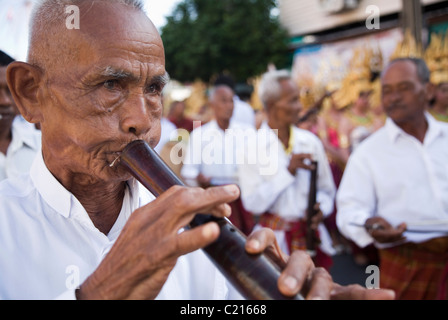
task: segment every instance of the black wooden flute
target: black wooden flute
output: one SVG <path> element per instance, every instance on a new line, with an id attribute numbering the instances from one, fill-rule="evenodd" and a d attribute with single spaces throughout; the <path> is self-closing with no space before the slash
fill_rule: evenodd
<path id="1" fill-rule="evenodd" d="M 209 258 L 228 280 L 247 300 L 282 300 L 289 299 L 304 300 L 300 293 L 294 297 L 286 297 L 279 291 L 277 283 L 281 270 L 265 253 L 254 255 L 247 253 L 245 249 L 246 236 L 225 218 L 216 218 L 209 214 L 197 214 L 187 227 L 191 228 L 212 221 L 216 222 L 220 228 L 220 235 L 217 240 L 203 249 Z M 121 165 L 125 168 L 152 193 L 157 197 L 172 186 L 177 185 L 186 186 L 183 182 L 148 144 L 142 140 L 136 140 L 127 145 L 118 160 Z"/>

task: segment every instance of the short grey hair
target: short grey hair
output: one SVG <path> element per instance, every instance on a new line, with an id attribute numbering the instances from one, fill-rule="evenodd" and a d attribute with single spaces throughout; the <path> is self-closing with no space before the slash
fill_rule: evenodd
<path id="1" fill-rule="evenodd" d="M 258 91 L 259 97 L 265 109 L 267 108 L 269 104 L 276 100 L 280 98 L 282 89 L 280 83 L 281 81 L 288 80 L 292 80 L 292 74 L 287 70 L 272 70 L 274 71 L 269 71 L 263 75 L 259 85 Z"/>
<path id="2" fill-rule="evenodd" d="M 72 5 L 80 6 L 83 4 L 92 5 L 99 0 L 36 0 L 31 14 L 29 28 L 30 28 L 29 37 L 29 44 L 30 48 L 33 46 L 38 46 L 43 49 L 46 44 L 39 43 L 39 35 L 45 34 L 47 32 L 54 26 L 62 22 L 65 27 L 65 21 L 67 17 L 66 8 Z M 113 3 L 126 5 L 145 13 L 144 8 L 144 2 L 141 0 L 107 0 L 108 3 L 113 4 Z M 28 60 L 31 63 L 37 63 L 38 59 L 33 56 L 33 52 L 29 51 Z M 37 50 L 41 52 L 42 50 Z"/>
<path id="3" fill-rule="evenodd" d="M 416 67 L 417 76 L 422 84 L 426 84 L 429 83 L 430 79 L 430 71 L 424 59 L 419 58 L 409 57 L 403 57 L 401 58 L 397 58 L 391 61 L 388 66 L 390 66 L 395 63 L 400 62 L 404 62 L 408 61 L 414 64 Z M 383 70 L 383 74 L 387 69 L 387 68 Z"/>

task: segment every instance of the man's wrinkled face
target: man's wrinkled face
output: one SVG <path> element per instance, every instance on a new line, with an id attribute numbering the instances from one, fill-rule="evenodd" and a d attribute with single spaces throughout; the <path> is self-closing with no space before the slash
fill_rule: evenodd
<path id="1" fill-rule="evenodd" d="M 300 103 L 300 91 L 292 80 L 280 80 L 281 90 L 281 95 L 279 99 L 273 104 L 273 108 L 276 115 L 277 120 L 281 122 L 284 125 L 295 125 L 298 123 L 300 111 L 301 111 L 302 107 Z"/>
<path id="2" fill-rule="evenodd" d="M 81 26 L 79 30 L 60 30 L 69 36 L 63 41 L 70 41 L 73 48 L 73 57 L 66 64 L 53 67 L 44 76 L 47 87 L 42 125 L 44 158 L 46 162 L 75 174 L 84 174 L 94 180 L 109 179 L 114 176 L 118 178 L 124 174 L 109 166 L 128 142 L 141 138 L 155 147 L 160 137 L 160 121 L 162 114 L 162 90 L 168 79 L 166 71 L 163 44 L 157 31 L 145 14 L 134 9 L 121 5 L 97 2 L 90 7 L 81 7 Z"/>

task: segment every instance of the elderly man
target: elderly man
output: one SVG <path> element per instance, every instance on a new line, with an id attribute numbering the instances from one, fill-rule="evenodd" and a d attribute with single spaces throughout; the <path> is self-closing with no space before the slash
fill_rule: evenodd
<path id="1" fill-rule="evenodd" d="M 72 1 L 42 0 L 33 13 L 28 63 L 14 62 L 7 69 L 8 83 L 19 109 L 28 121 L 42 124 L 42 153 L 33 164 L 29 176 L 0 184 L 0 297 L 6 299 L 47 299 L 51 298 L 108 299 L 221 299 L 235 296 L 223 277 L 199 249 L 217 239 L 220 230 L 214 222 L 181 232 L 197 212 L 210 212 L 219 217 L 230 215 L 226 203 L 235 200 L 240 194 L 234 185 L 206 189 L 173 187 L 156 199 L 139 185 L 121 166 L 110 166 L 117 156 L 130 141 L 142 138 L 154 147 L 159 140 L 162 110 L 161 93 L 168 78 L 165 68 L 163 44 L 157 30 L 144 13 L 140 1 L 112 0 L 106 1 L 76 0 L 80 13 L 80 29 L 66 29 L 66 6 L 72 5 Z M 341 287 L 333 283 L 325 271 L 314 267 L 304 255 L 297 254 L 291 256 L 278 282 L 280 291 L 287 295 L 296 294 L 307 280 L 314 285 L 307 292 L 307 298 L 352 297 L 371 297 L 372 293 L 359 287 Z M 260 252 L 273 243 L 269 232 L 264 231 L 249 238 L 246 249 L 251 253 Z M 389 291 L 376 291 L 374 297 L 391 297 Z"/>
<path id="2" fill-rule="evenodd" d="M 7 66 L 15 60 L 5 53 L 0 50 L 0 180 L 11 178 L 29 171 L 35 155 L 40 149 L 40 131 L 33 125 L 27 122 L 19 115 L 7 84 L 6 75 Z"/>
<path id="3" fill-rule="evenodd" d="M 214 115 L 214 119 L 204 125 L 199 127 L 192 131 L 181 172 L 182 176 L 189 185 L 196 186 L 206 187 L 230 184 L 239 184 L 238 177 L 238 161 L 239 153 L 243 152 L 244 138 L 248 130 L 253 131 L 253 127 L 243 123 L 232 120 L 234 109 L 234 93 L 232 89 L 226 85 L 217 85 L 211 91 L 209 99 L 209 103 Z M 253 218 L 250 212 L 246 211 L 239 198 L 230 204 L 232 208 L 231 222 L 246 234 L 250 233 L 254 225 Z"/>
<path id="4" fill-rule="evenodd" d="M 394 289 L 399 299 L 436 299 L 442 272 L 448 260 L 448 230 L 446 222 L 448 215 L 448 125 L 435 120 L 425 109 L 429 95 L 428 91 L 429 71 L 423 60 L 407 58 L 392 61 L 383 72 L 381 79 L 382 85 L 382 102 L 388 118 L 385 126 L 366 140 L 350 157 L 337 194 L 337 203 L 338 209 L 337 224 L 343 234 L 354 241 L 361 247 L 374 243 L 379 249 L 381 275 L 380 280 L 381 287 Z"/>
<path id="5" fill-rule="evenodd" d="M 296 127 L 301 107 L 299 100 L 299 90 L 287 70 L 275 70 L 263 75 L 259 89 L 259 93 L 267 115 L 267 121 L 262 124 L 258 133 L 259 137 L 256 142 L 258 150 L 265 149 L 272 163 L 277 163 L 277 170 L 264 174 L 260 174 L 264 159 L 258 159 L 253 164 L 248 160 L 241 166 L 239 172 L 241 193 L 244 206 L 250 211 L 259 216 L 259 225 L 274 229 L 279 242 L 285 252 L 292 252 L 298 249 L 307 249 L 306 245 L 308 196 L 310 189 L 310 169 L 312 168 L 308 162 L 312 159 L 318 161 L 317 186 L 317 201 L 319 205 L 318 214 L 313 217 L 312 228 L 318 230 L 321 244 L 317 246 L 315 263 L 328 269 L 332 266 L 331 254 L 333 253 L 328 233 L 322 222 L 323 217 L 332 213 L 335 193 L 333 178 L 323 146 L 317 137 L 308 131 Z M 275 144 L 281 147 L 272 148 Z M 265 135 L 265 139 L 260 138 Z"/>

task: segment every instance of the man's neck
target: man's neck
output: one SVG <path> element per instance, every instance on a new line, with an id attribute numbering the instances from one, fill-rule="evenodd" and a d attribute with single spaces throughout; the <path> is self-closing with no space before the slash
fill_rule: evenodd
<path id="1" fill-rule="evenodd" d="M 230 120 L 216 119 L 217 124 L 220 129 L 224 131 L 228 129 L 230 125 Z"/>
<path id="2" fill-rule="evenodd" d="M 0 128 L 0 152 L 6 155 L 7 151 L 8 148 L 12 140 L 12 134 L 11 127 L 10 127 L 4 126 L 6 127 Z"/>
<path id="3" fill-rule="evenodd" d="M 268 125 L 271 129 L 278 130 L 278 137 L 285 147 L 286 148 L 287 148 L 289 143 L 290 137 L 290 130 L 291 126 L 290 125 L 280 124 L 273 120 L 268 120 Z"/>
<path id="4" fill-rule="evenodd" d="M 422 143 L 423 143 L 425 136 L 429 126 L 425 116 L 424 116 L 414 119 L 413 121 L 409 121 L 405 123 L 400 124 L 396 124 L 404 131 L 410 135 L 413 136 Z"/>
<path id="5" fill-rule="evenodd" d="M 123 183 L 108 189 L 108 188 L 92 186 L 87 193 L 84 187 L 82 192 L 78 192 L 75 190 L 71 190 L 71 191 L 84 207 L 93 223 L 101 232 L 107 235 L 115 223 L 121 211 L 122 206 L 125 193 L 125 183 Z"/>

